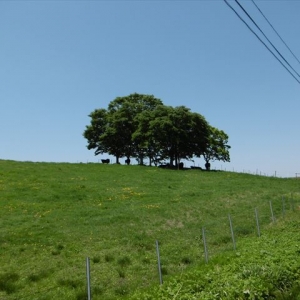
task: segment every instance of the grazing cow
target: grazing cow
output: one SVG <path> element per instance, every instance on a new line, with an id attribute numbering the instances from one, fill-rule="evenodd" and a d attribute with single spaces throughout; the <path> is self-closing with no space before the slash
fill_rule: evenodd
<path id="1" fill-rule="evenodd" d="M 169 168 L 170 166 L 170 164 L 168 163 L 166 164 L 162 164 L 157 167 L 159 168 Z"/>
<path id="2" fill-rule="evenodd" d="M 205 167 L 207 171 L 210 171 L 211 164 L 208 162 L 206 162 Z"/>
<path id="3" fill-rule="evenodd" d="M 110 159 L 101 159 L 102 163 L 107 164 L 109 164 L 110 163 Z"/>
<path id="4" fill-rule="evenodd" d="M 202 168 L 200 167 L 192 166 L 189 168 L 193 169 L 197 169 L 202 170 Z"/>

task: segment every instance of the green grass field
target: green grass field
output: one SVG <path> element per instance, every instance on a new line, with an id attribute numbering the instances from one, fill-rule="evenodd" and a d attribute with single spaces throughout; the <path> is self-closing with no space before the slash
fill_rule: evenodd
<path id="1" fill-rule="evenodd" d="M 202 227 L 206 228 L 209 256 L 212 260 L 220 255 L 233 255 L 228 218 L 230 212 L 233 223 L 238 250 L 246 240 L 258 239 L 255 225 L 254 208 L 258 208 L 262 237 L 273 227 L 270 211 L 270 200 L 278 223 L 287 221 L 299 214 L 300 194 L 300 180 L 266 177 L 226 172 L 202 172 L 198 170 L 169 170 L 152 167 L 92 164 L 43 163 L 0 161 L 0 300 L 25 299 L 86 299 L 86 285 L 85 262 L 87 256 L 91 262 L 91 279 L 93 300 L 130 298 L 134 293 L 159 285 L 155 241 L 159 240 L 163 277 L 166 285 L 180 274 L 185 274 L 204 265 L 204 255 L 201 231 Z M 172 295 L 164 299 L 175 299 Z"/>

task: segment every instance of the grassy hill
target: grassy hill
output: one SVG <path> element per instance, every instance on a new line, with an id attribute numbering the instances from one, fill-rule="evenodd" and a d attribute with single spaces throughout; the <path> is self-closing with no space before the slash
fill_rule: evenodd
<path id="1" fill-rule="evenodd" d="M 300 181 L 295 179 L 285 179 L 224 172 L 202 172 L 198 170 L 169 170 L 150 167 L 92 164 L 43 163 L 0 161 L 0 299 L 86 299 L 85 258 L 89 257 L 91 261 L 91 279 L 93 299 L 205 299 L 204 288 L 194 289 L 190 288 L 205 282 L 215 282 L 223 270 L 227 270 L 227 286 L 234 282 L 245 282 L 239 277 L 234 277 L 242 267 L 242 258 L 252 258 L 257 267 L 246 279 L 262 278 L 254 244 L 265 242 L 266 246 L 261 246 L 267 257 L 273 257 L 271 250 L 276 248 L 272 241 L 277 240 L 297 256 L 280 254 L 280 261 L 296 260 L 296 265 L 287 264 L 291 274 L 297 275 L 293 280 L 289 274 L 284 276 L 294 284 L 282 286 L 282 293 L 276 294 L 277 286 L 273 281 L 273 288 L 263 286 L 265 290 L 274 290 L 277 297 L 287 297 L 284 291 L 294 289 L 300 277 L 293 270 L 299 266 L 299 227 Z M 157 260 L 155 246 L 155 240 L 159 240 L 164 285 L 158 288 Z M 210 263 L 205 265 L 202 235 L 203 226 L 206 231 Z M 229 212 L 233 223 L 237 248 L 234 253 L 228 218 Z M 247 294 L 247 288 L 241 287 L 241 299 L 270 299 L 266 298 L 252 298 L 253 294 Z M 262 237 L 258 238 L 254 211 L 257 207 Z M 238 299 L 237 295 L 228 298 L 219 291 L 220 297 L 215 295 L 208 299 Z M 270 204 L 277 222 L 272 223 Z M 211 279 L 200 277 L 211 273 Z M 273 238 L 276 233 L 281 234 L 282 238 Z M 254 286 L 264 284 L 259 280 Z M 270 267 L 264 272 L 271 272 Z"/>

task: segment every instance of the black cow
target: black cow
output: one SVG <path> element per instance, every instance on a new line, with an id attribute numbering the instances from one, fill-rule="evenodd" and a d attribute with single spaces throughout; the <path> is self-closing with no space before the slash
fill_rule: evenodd
<path id="1" fill-rule="evenodd" d="M 170 164 L 168 163 L 166 164 L 162 164 L 157 167 L 159 168 L 170 168 Z"/>
<path id="2" fill-rule="evenodd" d="M 210 171 L 211 165 L 209 162 L 206 162 L 205 167 L 207 171 Z"/>
<path id="3" fill-rule="evenodd" d="M 193 169 L 197 169 L 202 170 L 202 168 L 200 167 L 192 166 L 189 168 Z"/>
<path id="4" fill-rule="evenodd" d="M 107 164 L 109 164 L 110 163 L 110 159 L 101 159 L 102 163 Z"/>
<path id="5" fill-rule="evenodd" d="M 126 164 L 129 165 L 130 165 L 130 161 L 131 163 L 130 158 L 127 158 L 125 161 Z"/>

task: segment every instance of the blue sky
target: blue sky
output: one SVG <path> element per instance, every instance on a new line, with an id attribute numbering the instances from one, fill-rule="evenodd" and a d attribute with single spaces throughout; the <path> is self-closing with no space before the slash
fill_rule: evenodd
<path id="1" fill-rule="evenodd" d="M 300 123 L 300 85 L 274 58 L 228 7 L 224 1 L 199 1 L 0 1 L 0 158 L 23 161 L 73 162 L 97 162 L 108 155 L 96 156 L 87 149 L 82 133 L 90 121 L 88 114 L 96 108 L 105 108 L 115 98 L 133 93 L 152 94 L 168 105 L 176 106 L 184 105 L 204 116 L 211 125 L 223 130 L 229 135 L 229 144 L 231 148 L 231 163 L 212 162 L 213 168 L 272 175 L 283 176 L 293 176 L 300 171 L 299 155 L 300 151 L 299 127 Z M 300 58 L 300 1 L 271 1 L 255 1 L 260 8 L 296 55 Z M 295 69 L 300 73 L 300 65 L 292 56 L 259 13 L 251 1 L 240 1 Z M 194 163 L 203 167 L 201 158 Z M 229 2 L 236 7 L 234 1 Z"/>

